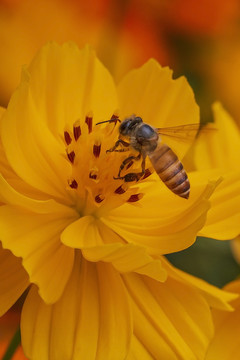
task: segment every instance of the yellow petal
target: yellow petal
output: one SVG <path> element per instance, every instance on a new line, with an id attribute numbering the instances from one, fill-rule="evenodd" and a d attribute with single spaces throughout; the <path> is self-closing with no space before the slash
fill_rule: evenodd
<path id="1" fill-rule="evenodd" d="M 66 245 L 75 248 L 82 249 L 82 254 L 87 260 L 96 262 L 99 261 L 110 262 L 118 271 L 123 273 L 132 271 L 152 277 L 160 281 L 165 281 L 167 274 L 162 268 L 160 260 L 155 260 L 147 254 L 146 250 L 144 247 L 131 244 L 122 244 L 122 239 L 115 233 L 101 222 L 97 220 L 92 216 L 86 216 L 79 219 L 75 222 L 71 224 L 65 229 L 61 235 L 61 241 Z"/>
<path id="2" fill-rule="evenodd" d="M 5 154 L 4 151 L 1 138 L 0 136 L 0 173 L 4 175 L 7 178 L 11 178 L 16 176 L 16 175 L 13 171 L 8 162 Z M 2 107 L 0 107 L 0 125 L 2 120 L 4 114 L 6 110 Z"/>
<path id="3" fill-rule="evenodd" d="M 29 284 L 28 276 L 26 272 L 22 266 L 20 259 L 16 257 L 8 250 L 3 249 L 0 243 L 0 316 L 2 316 L 17 300 L 22 294 L 28 286 Z"/>
<path id="4" fill-rule="evenodd" d="M 0 106 L 0 119 L 6 110 L 4 107 Z"/>
<path id="5" fill-rule="evenodd" d="M 229 303 L 237 297 L 236 294 L 224 291 L 198 278 L 184 272 L 176 268 L 169 263 L 165 258 L 161 257 L 163 267 L 165 267 L 170 278 L 172 278 L 176 280 L 180 283 L 186 284 L 193 287 L 200 292 L 207 301 L 212 308 L 223 310 L 232 310 L 232 306 Z"/>
<path id="6" fill-rule="evenodd" d="M 65 145 L 63 141 L 63 134 L 67 124 L 72 124 L 80 118 L 86 128 L 85 117 L 92 110 L 95 122 L 108 119 L 117 108 L 116 92 L 110 75 L 100 62 L 96 58 L 94 52 L 87 48 L 81 51 L 74 44 L 66 44 L 62 46 L 55 44 L 49 44 L 44 47 L 35 58 L 29 68 L 24 70 L 21 83 L 11 99 L 8 108 L 3 117 L 2 124 L 2 140 L 8 161 L 18 175 L 27 183 L 43 192 L 61 199 L 66 202 L 68 198 L 66 187 L 67 180 L 71 175 L 71 166 L 65 156 Z"/>
<path id="7" fill-rule="evenodd" d="M 24 80 L 13 95 L 11 99 L 7 110 L 3 116 L 1 123 L 1 132 L 3 147 L 10 165 L 20 178 L 28 184 L 44 193 L 49 194 L 58 198 L 64 198 L 66 202 L 68 198 L 66 190 L 66 177 L 71 171 L 70 165 L 64 157 L 65 150 L 63 142 L 61 143 L 51 134 L 45 123 L 41 122 L 40 114 L 34 103 L 29 90 L 29 80 Z"/>
<path id="8" fill-rule="evenodd" d="M 186 124 L 199 123 L 199 110 L 194 98 L 192 90 L 184 77 L 181 77 L 176 80 L 172 80 L 172 72 L 168 67 L 162 68 L 154 59 L 150 60 L 139 69 L 129 72 L 120 83 L 118 89 L 121 113 L 122 118 L 135 114 L 142 117 L 144 122 L 148 123 L 156 127 L 166 127 Z M 168 138 L 168 145 L 174 149 L 181 159 L 191 144 L 191 142 L 187 143 L 181 143 L 177 142 L 172 138 Z"/>
<path id="9" fill-rule="evenodd" d="M 127 360 L 139 360 L 137 359 L 146 360 L 155 360 L 145 347 L 144 345 L 144 341 L 143 339 L 143 343 L 134 335 L 133 334 L 130 351 L 127 357 Z"/>
<path id="10" fill-rule="evenodd" d="M 0 174 L 0 201 L 1 201 L 10 205 L 19 206 L 25 210 L 41 214 L 53 213 L 54 212 L 64 213 L 68 213 L 68 217 L 72 213 L 72 217 L 77 217 L 77 212 L 68 207 L 61 204 L 52 199 L 46 200 L 37 200 L 26 196 L 21 193 L 17 192 Z"/>
<path id="11" fill-rule="evenodd" d="M 214 103 L 213 107 L 214 119 L 214 127 L 217 131 L 202 132 L 198 138 L 195 145 L 195 161 L 197 169 L 200 170 L 208 168 L 220 168 L 226 171 L 231 169 L 236 170 L 239 161 L 240 145 L 240 133 L 236 124 L 229 114 L 224 109 L 220 103 Z"/>
<path id="12" fill-rule="evenodd" d="M 114 210 L 107 216 L 100 220 L 105 224 L 128 242 L 140 245 L 145 246 L 150 254 L 165 254 L 181 250 L 191 245 L 195 240 L 197 234 L 204 224 L 206 219 L 206 214 L 210 206 L 208 199 L 214 190 L 217 183 L 215 182 L 209 183 L 206 187 L 206 182 L 198 179 L 198 174 L 194 174 L 194 177 L 190 176 L 190 182 L 193 183 L 191 195 L 189 200 L 181 199 L 163 187 L 161 189 L 161 184 L 159 181 L 159 190 L 155 183 L 152 189 L 145 189 L 146 193 L 141 202 L 141 207 L 135 207 L 133 212 L 132 206 L 127 204 Z"/>
<path id="13" fill-rule="evenodd" d="M 92 111 L 95 122 L 108 119 L 118 107 L 116 91 L 112 77 L 108 71 L 97 58 L 94 51 L 88 46 L 81 50 L 73 43 L 66 43 L 61 46 L 55 43 L 49 43 L 43 47 L 33 60 L 28 70 L 31 77 L 30 89 L 33 97 L 33 100 L 41 116 L 42 121 L 46 121 L 48 127 L 58 136 L 63 133 L 64 127 L 68 124 L 72 125 L 78 118 L 84 124 L 86 115 Z"/>
<path id="14" fill-rule="evenodd" d="M 95 246 L 102 244 L 102 239 L 99 233 L 98 228 L 96 222 L 98 221 L 92 216 L 83 216 L 65 228 L 61 235 L 61 239 L 62 243 L 68 246 L 79 249 Z"/>
<path id="15" fill-rule="evenodd" d="M 68 223 L 72 221 L 71 217 L 71 213 L 64 212 L 60 215 L 58 212 L 54 214 L 35 214 L 25 210 L 19 211 L 19 209 L 11 206 L 0 206 L 0 237 L 5 248 L 9 249 L 17 256 L 23 258 L 23 266 L 28 273 L 31 281 L 39 286 L 39 293 L 47 303 L 55 302 L 60 296 L 67 282 L 72 269 L 74 250 L 63 245 L 60 241 L 60 234 L 62 230 Z"/>
<path id="16" fill-rule="evenodd" d="M 215 122 L 214 126 L 216 131 L 200 133 L 195 145 L 195 163 L 198 170 L 209 168 L 223 176 L 223 181 L 216 190 L 211 198 L 211 208 L 208 214 L 207 221 L 203 229 L 201 230 L 200 235 L 221 240 L 231 239 L 237 236 L 240 232 L 240 210 L 239 206 L 240 200 L 240 173 L 238 165 L 238 159 L 240 151 L 240 134 L 238 129 L 232 118 L 223 108 L 220 103 L 215 103 L 213 107 Z M 210 171 L 208 176 L 211 176 Z"/>
<path id="17" fill-rule="evenodd" d="M 133 312 L 134 326 L 134 333 L 138 340 L 153 359 L 180 359 L 184 360 L 197 359 L 204 359 L 206 349 L 213 332 L 213 328 L 209 306 L 201 295 L 196 292 L 192 287 L 179 283 L 173 279 L 169 279 L 164 283 L 157 282 L 149 278 L 137 276 L 133 274 L 123 276 L 131 298 Z"/>
<path id="18" fill-rule="evenodd" d="M 225 314 L 214 309 L 213 314 L 215 329 L 215 335 L 209 347 L 207 355 L 206 360 L 239 360 L 240 348 L 239 336 L 240 330 L 240 298 L 231 303 L 235 309 L 233 312 Z M 240 295 L 240 281 L 236 280 L 225 287 L 225 289 L 229 291 L 236 292 Z"/>
<path id="19" fill-rule="evenodd" d="M 167 277 L 166 271 L 162 268 L 161 261 L 155 260 L 149 256 L 144 248 L 133 244 L 121 245 L 123 244 L 113 244 L 99 247 L 94 247 L 89 249 L 85 249 L 82 251 L 85 258 L 91 261 L 100 261 L 109 262 L 121 273 L 135 272 L 137 273 L 146 275 L 159 281 L 165 281 Z"/>
<path id="20" fill-rule="evenodd" d="M 94 264 L 81 259 L 78 253 L 74 268 L 67 286 L 60 300 L 55 305 L 46 305 L 39 297 L 35 288 L 31 290 L 24 305 L 21 326 L 23 347 L 28 357 L 37 360 L 77 360 L 81 359 L 96 360 L 104 360 L 108 359 L 121 360 L 125 358 L 129 348 L 132 329 L 128 300 L 125 288 L 119 275 L 112 267 L 106 264 Z"/>
<path id="21" fill-rule="evenodd" d="M 225 240 L 232 239 L 239 235 L 240 231 L 240 172 L 238 173 L 231 172 L 226 175 L 226 177 L 218 187 L 211 197 L 211 207 L 208 213 L 207 219 L 206 223 L 199 233 L 199 235 L 212 238 L 221 240 Z"/>

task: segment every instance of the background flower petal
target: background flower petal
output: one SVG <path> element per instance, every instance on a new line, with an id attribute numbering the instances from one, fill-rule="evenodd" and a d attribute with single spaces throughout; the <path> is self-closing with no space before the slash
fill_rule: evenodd
<path id="1" fill-rule="evenodd" d="M 29 275 L 31 281 L 39 286 L 39 293 L 47 303 L 55 302 L 61 295 L 70 275 L 72 269 L 74 257 L 74 250 L 63 245 L 60 241 L 60 234 L 62 230 L 68 223 L 72 221 L 71 213 L 64 212 L 61 217 L 59 213 L 51 214 L 35 214 L 25 210 L 19 211 L 19 209 L 12 206 L 3 206 L 0 207 L 0 235 L 4 248 L 10 249 L 14 255 L 23 258 L 23 265 Z"/>
<path id="2" fill-rule="evenodd" d="M 22 294 L 29 285 L 29 281 L 27 272 L 24 269 L 21 263 L 21 259 L 16 257 L 8 250 L 3 249 L 0 242 L 0 316 L 2 316 L 17 300 Z"/>
<path id="3" fill-rule="evenodd" d="M 168 127 L 186 124 L 199 123 L 199 110 L 194 98 L 192 90 L 187 81 L 183 76 L 175 80 L 172 79 L 172 71 L 167 67 L 162 68 L 157 61 L 151 59 L 139 69 L 129 72 L 123 79 L 118 86 L 118 90 L 121 113 L 122 118 L 128 117 L 134 113 L 142 117 L 144 122 L 148 123 L 156 127 Z M 181 159 L 191 144 L 191 141 L 182 143 L 169 137 L 167 140 L 168 145 L 175 150 Z"/>
<path id="4" fill-rule="evenodd" d="M 32 288 L 24 305 L 21 325 L 23 345 L 27 356 L 34 359 L 69 360 L 77 360 L 81 358 L 91 360 L 99 360 L 112 359 L 121 360 L 127 356 L 132 330 L 127 294 L 119 274 L 108 264 L 94 264 L 86 261 L 78 254 L 76 258 L 75 265 L 70 279 L 61 299 L 55 305 L 46 305 L 37 294 L 36 288 Z"/>

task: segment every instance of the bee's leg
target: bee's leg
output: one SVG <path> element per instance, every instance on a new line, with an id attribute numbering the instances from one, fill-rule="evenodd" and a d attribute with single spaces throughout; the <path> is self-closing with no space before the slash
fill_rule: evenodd
<path id="1" fill-rule="evenodd" d="M 123 161 L 121 165 L 120 166 L 118 174 L 118 177 L 120 177 L 120 175 L 125 166 L 130 163 L 134 161 L 135 160 L 139 160 L 141 157 L 141 153 L 140 153 L 136 156 L 130 156 L 124 160 Z"/>
<path id="2" fill-rule="evenodd" d="M 144 153 L 142 153 L 142 164 L 141 165 L 142 169 L 142 173 L 141 171 L 142 177 L 145 173 L 145 169 L 146 161 L 146 154 Z"/>
<path id="3" fill-rule="evenodd" d="M 124 152 L 129 150 L 129 143 L 126 142 L 121 139 L 118 139 L 113 147 L 107 150 L 106 152 Z M 121 148 L 122 149 L 117 149 L 117 148 L 120 144 L 126 148 L 127 149 Z"/>
<path id="4" fill-rule="evenodd" d="M 128 182 L 139 181 L 145 173 L 145 165 L 146 159 L 146 155 L 144 152 L 143 154 L 139 153 L 139 155 L 135 157 L 134 156 L 130 156 L 130 157 L 124 160 L 120 167 L 118 177 L 114 178 L 115 179 L 120 179 L 126 181 L 124 182 Z M 142 171 L 138 173 L 129 173 L 123 176 L 120 176 L 120 174 L 125 165 L 133 160 L 139 160 L 141 157 L 142 155 L 142 161 L 141 168 L 142 166 Z"/>
<path id="5" fill-rule="evenodd" d="M 116 180 L 120 179 L 126 181 L 124 182 L 128 182 L 139 181 L 142 176 L 142 173 L 129 173 L 124 176 L 114 177 L 115 181 Z"/>

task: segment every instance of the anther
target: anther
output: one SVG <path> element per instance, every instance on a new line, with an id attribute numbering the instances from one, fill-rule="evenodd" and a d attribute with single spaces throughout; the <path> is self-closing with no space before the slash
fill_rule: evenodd
<path id="1" fill-rule="evenodd" d="M 81 135 L 81 128 L 79 122 L 76 122 L 73 127 L 73 132 L 75 140 L 76 142 L 78 139 Z"/>
<path id="2" fill-rule="evenodd" d="M 71 163 L 74 163 L 75 156 L 75 152 L 73 151 L 69 152 L 71 153 L 67 153 L 68 158 Z"/>
<path id="3" fill-rule="evenodd" d="M 127 202 L 135 202 L 140 200 L 141 198 L 142 200 L 143 194 L 141 193 L 137 194 L 135 194 L 131 195 L 129 199 L 128 198 Z"/>
<path id="4" fill-rule="evenodd" d="M 86 116 L 85 121 L 86 125 L 87 123 L 88 128 L 88 132 L 91 133 L 92 131 L 92 117 L 90 116 Z"/>
<path id="5" fill-rule="evenodd" d="M 111 120 L 113 120 L 115 126 L 117 123 L 117 122 L 121 122 L 118 115 L 117 114 L 113 114 L 111 117 Z"/>
<path id="6" fill-rule="evenodd" d="M 73 180 L 69 182 L 69 186 L 73 189 L 77 189 L 78 188 L 78 184 L 76 180 L 74 178 Z"/>
<path id="7" fill-rule="evenodd" d="M 96 203 L 100 203 L 105 199 L 101 197 L 101 194 L 100 194 L 96 196 L 95 199 Z"/>
<path id="8" fill-rule="evenodd" d="M 64 131 L 64 139 L 67 145 L 69 145 L 72 141 L 72 139 L 69 133 L 70 132 Z"/>
<path id="9" fill-rule="evenodd" d="M 119 116 L 117 114 L 113 114 L 111 117 L 111 121 L 113 119 L 119 119 Z"/>
<path id="10" fill-rule="evenodd" d="M 91 171 L 89 174 L 89 178 L 95 180 L 97 179 L 97 174 L 92 173 Z"/>
<path id="11" fill-rule="evenodd" d="M 95 158 L 98 158 L 100 156 L 101 148 L 101 144 L 97 145 L 98 144 L 94 144 L 93 147 L 93 156 L 94 154 Z"/>
<path id="12" fill-rule="evenodd" d="M 118 187 L 114 192 L 114 193 L 118 194 L 122 194 L 126 192 L 126 191 L 122 186 L 122 185 Z"/>

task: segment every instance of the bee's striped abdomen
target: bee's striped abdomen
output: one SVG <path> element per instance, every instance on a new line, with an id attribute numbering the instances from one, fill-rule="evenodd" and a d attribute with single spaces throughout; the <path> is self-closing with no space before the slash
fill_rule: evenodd
<path id="1" fill-rule="evenodd" d="M 150 159 L 154 168 L 158 175 L 165 184 L 172 192 L 181 197 L 188 199 L 190 191 L 190 184 L 186 173 L 181 162 L 179 160 L 176 154 L 172 151 L 170 147 L 165 144 L 160 143 L 155 151 L 149 154 Z"/>

